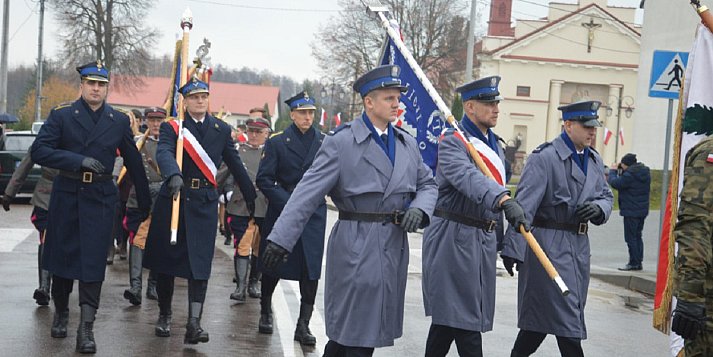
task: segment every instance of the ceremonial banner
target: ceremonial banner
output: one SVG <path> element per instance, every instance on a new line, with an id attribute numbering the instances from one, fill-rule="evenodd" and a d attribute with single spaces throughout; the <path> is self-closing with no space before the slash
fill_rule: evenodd
<path id="1" fill-rule="evenodd" d="M 445 128 L 446 122 L 436 104 L 417 77 L 414 71 L 409 65 L 401 52 L 391 39 L 387 37 L 380 61 L 380 65 L 395 64 L 401 67 L 400 77 L 402 84 L 407 86 L 408 90 L 402 94 L 399 115 L 396 123 L 413 135 L 416 139 L 424 162 L 435 172 L 437 161 L 437 153 L 439 138 Z"/>
<path id="2" fill-rule="evenodd" d="M 670 332 L 670 325 L 672 305 L 672 272 L 674 267 L 675 247 L 675 239 L 673 235 L 673 230 L 675 226 L 680 191 L 683 183 L 683 165 L 687 152 L 703 139 L 713 134 L 713 65 L 713 34 L 704 26 L 699 25 L 696 38 L 689 57 L 683 90 L 680 99 L 678 116 L 676 120 L 675 129 L 673 173 L 669 188 L 669 193 L 665 205 L 665 210 L 659 255 L 654 307 L 654 315 L 653 324 L 655 328 L 665 333 Z M 681 342 L 679 346 L 671 349 L 671 355 L 675 357 L 682 346 Z"/>

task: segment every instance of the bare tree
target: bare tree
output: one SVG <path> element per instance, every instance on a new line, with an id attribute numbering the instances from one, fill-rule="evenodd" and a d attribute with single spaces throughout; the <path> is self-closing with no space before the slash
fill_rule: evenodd
<path id="1" fill-rule="evenodd" d="M 443 89 L 452 88 L 452 83 L 440 83 L 455 81 L 454 76 L 445 76 L 464 55 L 467 42 L 467 22 L 463 16 L 466 7 L 463 1 L 443 0 L 386 0 L 382 2 L 390 9 L 393 16 L 400 25 L 405 43 L 420 66 L 436 83 L 447 84 Z M 349 83 L 377 64 L 386 32 L 375 19 L 368 17 L 364 6 L 359 0 L 340 0 L 339 4 L 342 10 L 336 15 L 331 17 L 326 25 L 321 26 L 313 47 L 313 54 L 325 74 L 336 77 L 343 83 Z M 443 86 L 435 85 L 439 89 Z"/>
<path id="2" fill-rule="evenodd" d="M 55 17 L 60 25 L 59 37 L 63 44 L 62 55 L 69 66 L 80 64 L 101 58 L 113 75 L 120 74 L 117 88 L 131 89 L 142 83 L 138 76 L 146 73 L 151 54 L 148 50 L 154 46 L 159 30 L 145 26 L 144 16 L 152 7 L 155 1 L 147 0 L 49 0 L 55 12 Z"/>

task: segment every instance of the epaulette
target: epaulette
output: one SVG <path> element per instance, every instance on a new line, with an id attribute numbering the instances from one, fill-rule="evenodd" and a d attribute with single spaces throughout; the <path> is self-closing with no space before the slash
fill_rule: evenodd
<path id="1" fill-rule="evenodd" d="M 352 122 L 346 122 L 335 128 L 331 130 L 327 133 L 328 136 L 332 136 L 346 128 L 350 127 Z"/>
<path id="2" fill-rule="evenodd" d="M 270 138 L 275 137 L 282 134 L 284 132 L 282 131 L 278 131 L 280 132 L 276 132 L 272 134 L 271 134 Z"/>
<path id="3" fill-rule="evenodd" d="M 544 149 L 545 148 L 551 145 L 551 142 L 546 142 L 540 145 L 535 149 L 534 149 L 532 153 L 538 153 Z"/>
<path id="4" fill-rule="evenodd" d="M 456 129 L 454 128 L 450 127 L 448 128 L 442 132 L 443 137 L 444 136 L 449 135 L 453 135 L 456 131 Z"/>
<path id="5" fill-rule="evenodd" d="M 63 108 L 68 107 L 72 105 L 72 102 L 63 102 L 65 103 L 61 103 L 53 108 L 51 109 L 54 110 L 58 110 Z"/>
<path id="6" fill-rule="evenodd" d="M 600 155 L 598 151 L 593 147 L 590 146 L 589 148 L 591 152 L 593 152 L 597 154 L 598 155 Z"/>
<path id="7" fill-rule="evenodd" d="M 405 129 L 399 126 L 395 126 L 393 127 L 399 130 L 405 134 L 410 135 L 408 136 L 413 136 L 412 134 Z"/>
<path id="8" fill-rule="evenodd" d="M 497 135 L 495 135 L 497 140 L 501 142 L 502 142 L 503 145 L 507 146 L 507 142 L 501 137 Z"/>

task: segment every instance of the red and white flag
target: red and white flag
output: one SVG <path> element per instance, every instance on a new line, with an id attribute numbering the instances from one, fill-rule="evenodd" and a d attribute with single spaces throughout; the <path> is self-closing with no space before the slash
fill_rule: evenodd
<path id="1" fill-rule="evenodd" d="M 341 112 L 340 112 L 336 114 L 334 118 L 334 123 L 335 127 L 341 125 Z"/>
<path id="2" fill-rule="evenodd" d="M 320 123 L 319 123 L 321 127 L 325 127 L 326 123 L 327 115 L 325 110 L 323 109 L 325 108 L 321 108 L 321 114 Z"/>
<path id="3" fill-rule="evenodd" d="M 479 139 L 473 137 L 469 140 L 475 147 L 478 153 L 492 174 L 496 182 L 502 186 L 505 186 L 506 173 L 504 165 L 498 154 L 494 151 L 486 144 Z M 453 134 L 467 146 L 465 138 L 457 131 Z"/>
<path id="4" fill-rule="evenodd" d="M 613 135 L 612 131 L 605 127 L 604 130 L 604 135 L 603 144 L 607 146 L 610 140 Z"/>
<path id="5" fill-rule="evenodd" d="M 618 134 L 621 147 L 622 145 L 623 147 L 625 143 L 624 138 L 624 131 L 623 127 L 621 127 Z"/>

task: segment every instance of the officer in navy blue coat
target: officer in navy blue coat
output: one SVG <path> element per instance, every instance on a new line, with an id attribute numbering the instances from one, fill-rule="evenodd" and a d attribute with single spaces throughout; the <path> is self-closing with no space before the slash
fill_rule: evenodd
<path id="1" fill-rule="evenodd" d="M 40 165 L 61 170 L 54 181 L 49 206 L 49 212 L 43 266 L 53 274 L 52 295 L 55 306 L 55 314 L 51 332 L 52 337 L 61 338 L 67 336 L 68 300 L 73 287 L 73 280 L 79 280 L 79 303 L 81 311 L 81 319 L 77 336 L 77 351 L 84 353 L 96 353 L 96 345 L 93 338 L 93 323 L 99 304 L 101 288 L 105 275 L 106 255 L 112 240 L 111 236 L 115 206 L 118 199 L 118 193 L 111 172 L 118 149 L 136 188 L 138 203 L 142 221 L 148 216 L 151 202 L 147 180 L 143 170 L 142 159 L 135 145 L 128 116 L 105 103 L 108 92 L 109 74 L 107 68 L 99 61 L 76 68 L 81 77 L 80 89 L 82 97 L 71 104 L 54 108 L 39 133 L 32 147 L 32 160 Z"/>
<path id="2" fill-rule="evenodd" d="M 265 219 L 260 251 L 264 249 L 267 237 L 295 188 L 311 165 L 325 136 L 312 126 L 316 107 L 314 101 L 304 90 L 284 102 L 290 107 L 293 124 L 282 132 L 274 134 L 266 143 L 256 178 L 256 184 L 268 200 L 268 207 Z M 264 270 L 261 288 L 261 316 L 259 322 L 259 331 L 263 333 L 272 333 L 272 321 L 271 298 L 279 279 L 299 280 L 301 300 L 300 311 L 294 339 L 305 345 L 314 345 L 316 341 L 308 326 L 313 309 L 322 263 L 326 222 L 326 203 L 323 198 L 305 226 L 287 262 L 276 271 Z"/>
<path id="3" fill-rule="evenodd" d="M 178 134 L 178 126 L 176 121 L 161 123 L 156 158 L 160 171 L 165 180 L 156 200 L 145 248 L 144 266 L 156 274 L 159 306 L 159 317 L 154 333 L 160 337 L 170 337 L 171 306 L 175 276 L 188 279 L 189 314 L 184 343 L 195 344 L 209 341 L 209 334 L 201 328 L 200 323 L 215 248 L 218 196 L 215 178 L 217 169 L 223 160 L 235 178 L 252 217 L 256 193 L 245 168 L 235 148 L 229 125 L 208 114 L 209 89 L 207 84 L 195 78 L 179 89 L 183 96 L 186 109 L 183 125 L 184 149 L 182 169 L 178 167 L 175 157 Z M 170 226 L 173 198 L 180 192 L 179 224 L 176 245 L 170 245 Z"/>

